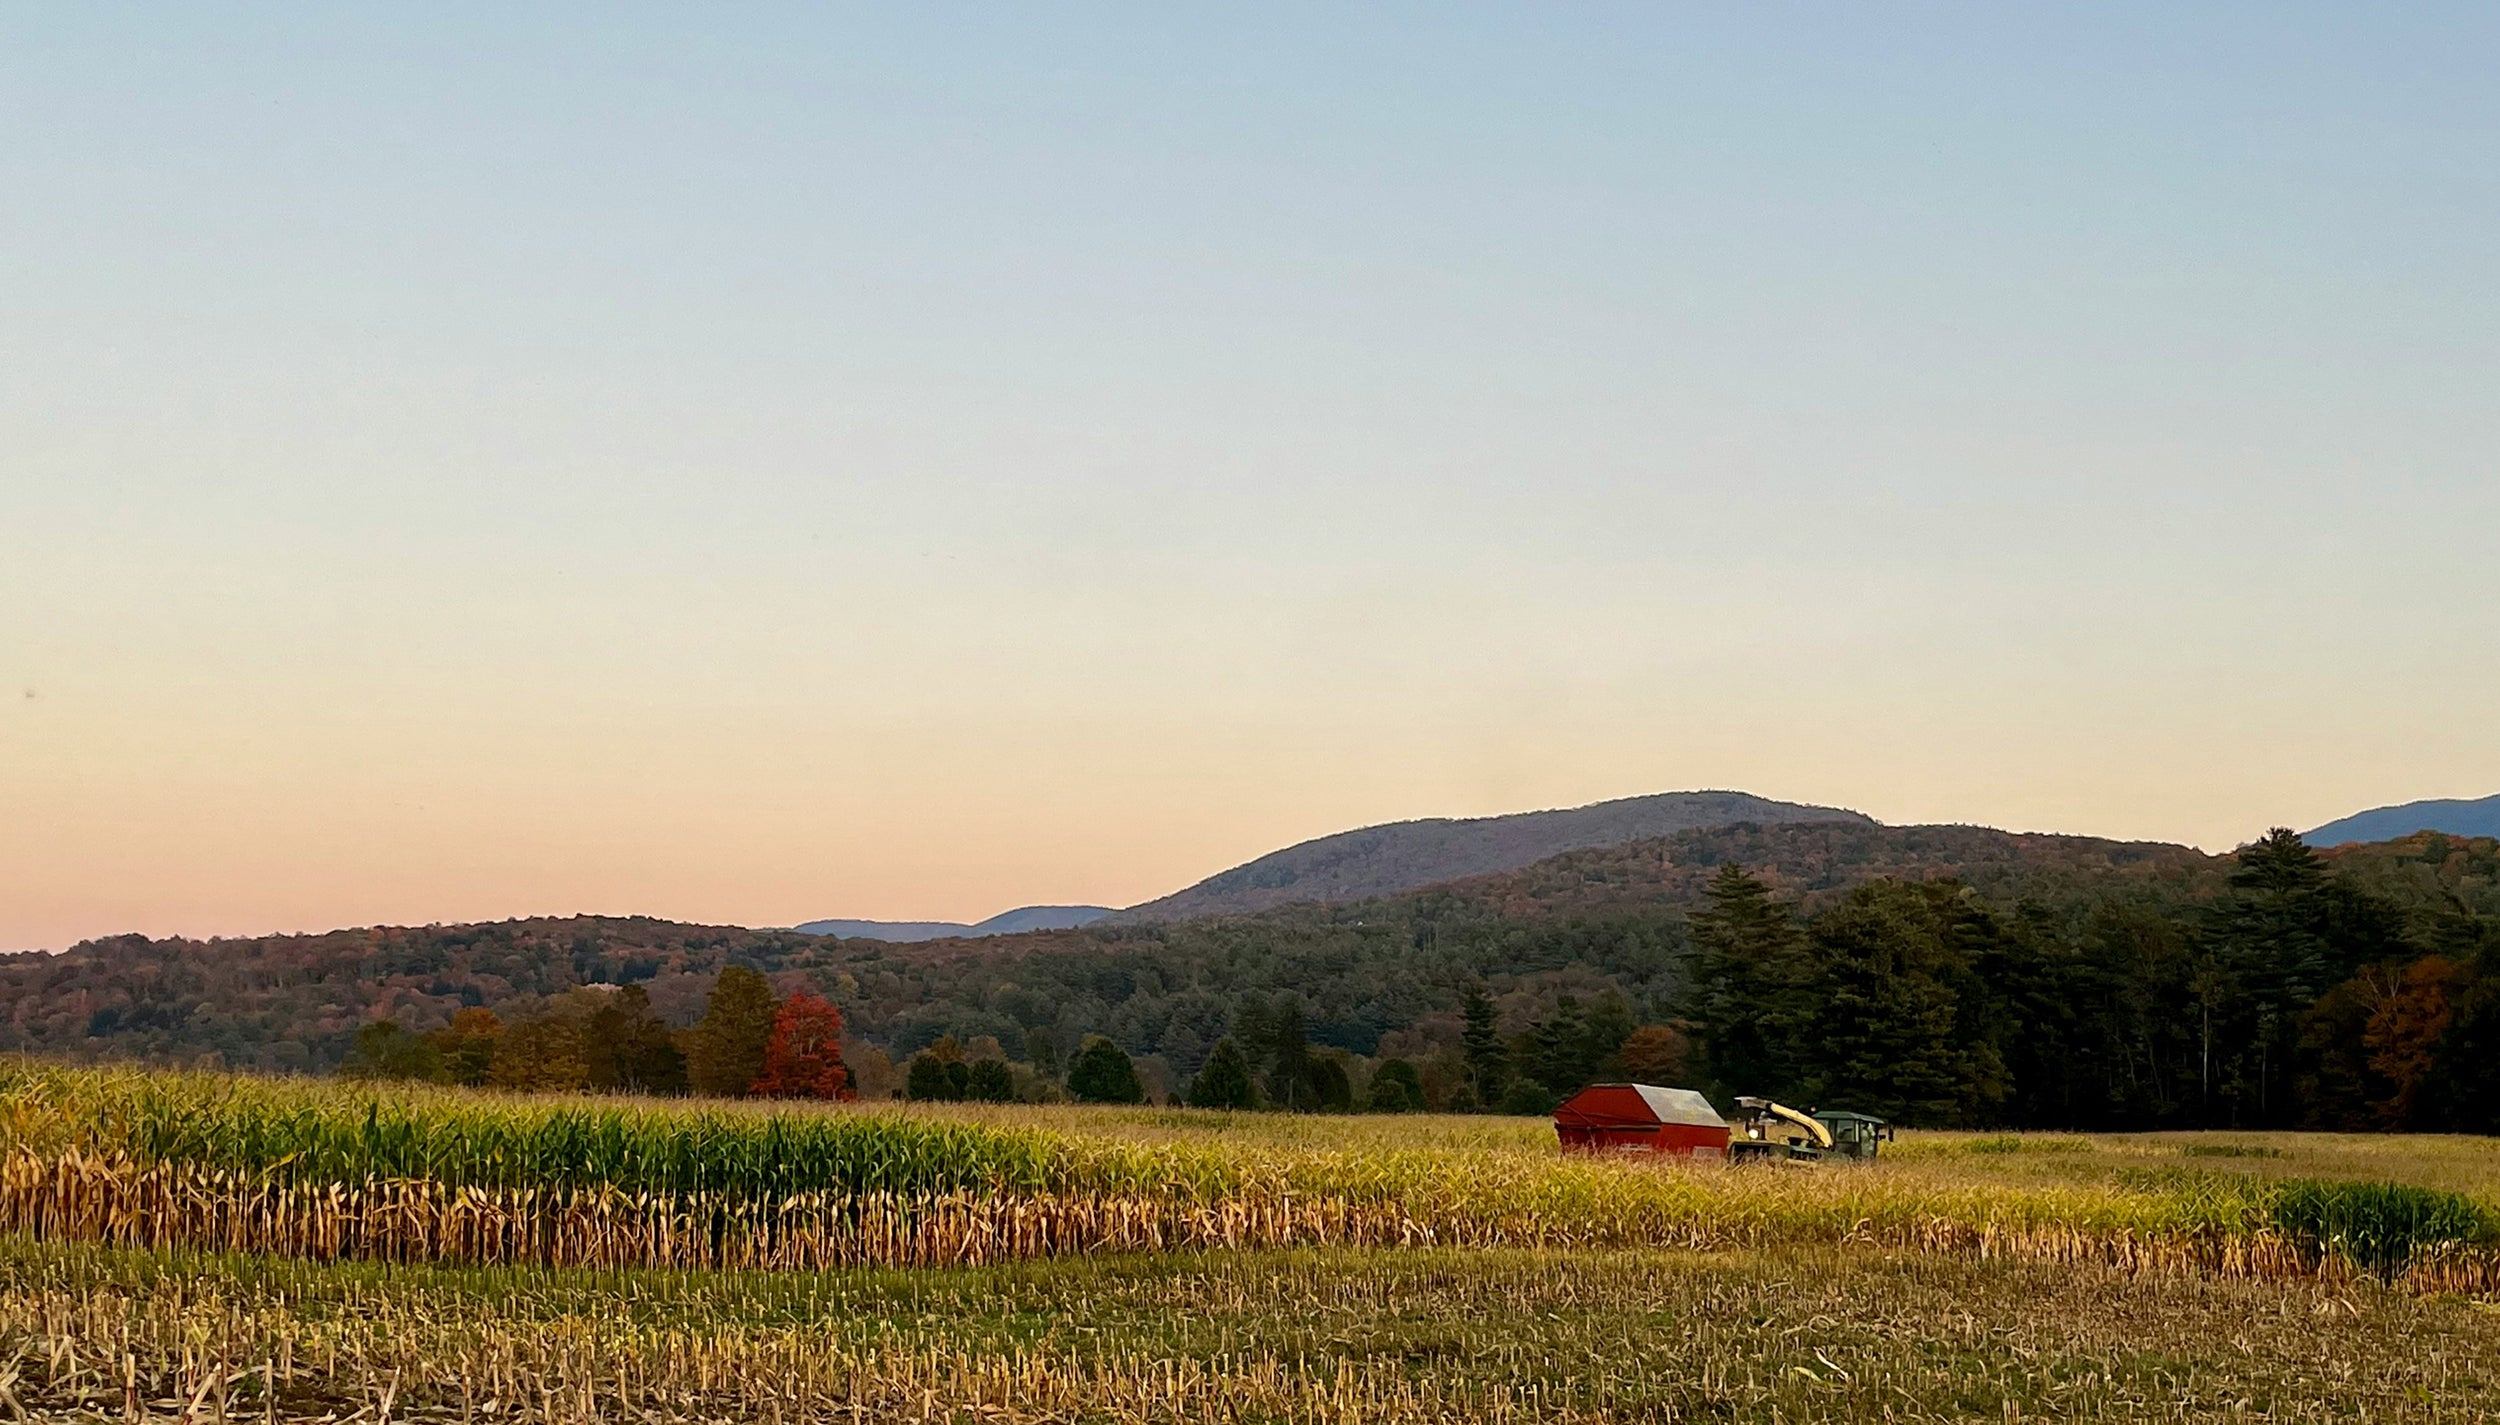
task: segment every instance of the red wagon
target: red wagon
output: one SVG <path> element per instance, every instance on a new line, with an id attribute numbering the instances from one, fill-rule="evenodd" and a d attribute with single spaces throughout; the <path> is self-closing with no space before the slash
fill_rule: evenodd
<path id="1" fill-rule="evenodd" d="M 1723 1158 L 1729 1146 L 1729 1126 L 1702 1095 L 1691 1090 L 1632 1084 L 1601 1084 L 1585 1088 L 1558 1107 L 1554 1119 L 1564 1150 L 1599 1152 L 1646 1152 L 1677 1156 Z"/>

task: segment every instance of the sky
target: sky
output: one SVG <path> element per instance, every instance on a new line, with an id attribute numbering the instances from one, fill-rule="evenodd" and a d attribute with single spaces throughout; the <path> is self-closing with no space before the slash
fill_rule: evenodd
<path id="1" fill-rule="evenodd" d="M 7 6 L 0 17 L 0 950 L 116 933 L 239 934 L 585 912 L 769 926 L 828 916 L 974 919 L 1023 902 L 1136 903 L 1293 840 L 1387 819 L 1507 812 L 1672 789 L 1734 788 L 1876 815 L 2228 846 L 2386 802 L 2500 792 L 2500 11 L 2487 6 L 1432 6 Z"/>

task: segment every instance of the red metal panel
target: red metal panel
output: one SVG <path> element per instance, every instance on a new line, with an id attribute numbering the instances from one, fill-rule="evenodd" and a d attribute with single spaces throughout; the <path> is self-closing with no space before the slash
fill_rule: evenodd
<path id="1" fill-rule="evenodd" d="M 1663 1125 L 1658 1135 L 1657 1150 L 1664 1153 L 1684 1155 L 1721 1157 L 1725 1155 L 1729 1141 L 1729 1131 L 1725 1126 L 1715 1128 L 1695 1125 Z"/>
<path id="2" fill-rule="evenodd" d="M 1645 1099 L 1628 1085 L 1599 1085 L 1582 1090 L 1556 1110 L 1557 1122 L 1617 1125 L 1655 1125 L 1658 1120 Z"/>
<path id="3" fill-rule="evenodd" d="M 1565 1150 L 1596 1152 L 1640 1152 L 1674 1156 L 1724 1157 L 1729 1139 L 1727 1127 L 1660 1123 L 1648 1103 L 1633 1087 L 1618 1085 L 1600 1085 L 1584 1089 L 1558 1108 L 1555 1115 L 1558 1137 Z"/>

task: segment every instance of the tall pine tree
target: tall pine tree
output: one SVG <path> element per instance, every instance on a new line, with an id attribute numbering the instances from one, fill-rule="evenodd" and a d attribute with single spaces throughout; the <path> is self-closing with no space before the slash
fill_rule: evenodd
<path id="1" fill-rule="evenodd" d="M 1805 985 L 1810 971 L 1803 938 L 1786 906 L 1772 899 L 1767 885 L 1733 863 L 1721 868 L 1706 888 L 1708 904 L 1690 917 L 1693 952 L 1691 1016 L 1703 1026 L 1702 1047 L 1710 1077 L 1723 1092 L 1794 1096 L 1802 1084 L 1797 1040 L 1812 1012 Z"/>
<path id="2" fill-rule="evenodd" d="M 1463 1046 L 1476 1106 L 1489 1109 L 1499 1106 L 1509 1079 L 1509 1053 L 1499 1034 L 1497 1009 L 1482 984 L 1473 984 L 1467 989 L 1463 1006 L 1464 1029 Z"/>
<path id="3" fill-rule="evenodd" d="M 1995 1046 L 1967 1032 L 1957 982 L 1963 980 L 1970 962 L 1949 933 L 1951 899 L 1958 888 L 1947 882 L 1921 886 L 1886 880 L 1861 887 L 1813 924 L 1811 934 L 1820 1004 L 1810 1033 L 1801 1036 L 1807 1097 L 1818 1106 L 1853 1108 L 1916 1126 L 1963 1126 L 1982 1119 L 2005 1092 L 2006 1076 Z"/>

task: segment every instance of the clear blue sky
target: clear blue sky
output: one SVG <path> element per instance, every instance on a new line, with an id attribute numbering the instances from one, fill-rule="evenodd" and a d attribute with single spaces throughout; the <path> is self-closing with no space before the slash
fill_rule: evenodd
<path id="1" fill-rule="evenodd" d="M 2227 844 L 2383 801 L 2499 791 L 2500 12 L 2488 7 L 1255 7 L 114 8 L 58 5 L 0 10 L 0 948 L 128 929 L 206 933 L 594 909 L 770 924 L 822 915 L 977 916 L 1023 900 L 1140 900 L 1284 842 L 1362 822 L 1724 785 L 1877 814 Z"/>

